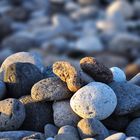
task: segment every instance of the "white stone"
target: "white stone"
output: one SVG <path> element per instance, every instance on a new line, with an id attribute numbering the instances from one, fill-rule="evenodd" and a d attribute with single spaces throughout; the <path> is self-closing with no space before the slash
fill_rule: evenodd
<path id="1" fill-rule="evenodd" d="M 113 76 L 113 80 L 116 82 L 125 82 L 126 80 L 126 76 L 124 72 L 124 71 L 117 67 L 113 67 L 109 69 L 112 71 Z"/>
<path id="2" fill-rule="evenodd" d="M 73 111 L 81 117 L 84 118 L 95 118 L 99 120 L 102 120 L 110 116 L 113 112 L 117 104 L 117 99 L 115 94 L 113 90 L 107 85 L 103 83 L 97 82 L 92 82 L 78 90 L 72 97 L 70 101 L 71 109 L 72 107 Z"/>

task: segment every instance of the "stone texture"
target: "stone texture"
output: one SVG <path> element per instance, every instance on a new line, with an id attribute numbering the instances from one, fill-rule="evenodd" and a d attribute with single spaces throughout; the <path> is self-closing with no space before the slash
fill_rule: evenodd
<path id="1" fill-rule="evenodd" d="M 114 134 L 106 138 L 105 140 L 126 140 L 126 135 L 123 133 L 117 133 L 115 134 Z"/>
<path id="2" fill-rule="evenodd" d="M 6 95 L 6 86 L 4 82 L 2 81 L 0 81 L 0 100 L 2 100 Z"/>

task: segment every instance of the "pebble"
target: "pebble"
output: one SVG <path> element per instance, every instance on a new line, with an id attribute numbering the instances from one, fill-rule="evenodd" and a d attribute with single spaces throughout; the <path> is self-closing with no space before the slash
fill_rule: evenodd
<path id="1" fill-rule="evenodd" d="M 113 67 L 109 69 L 112 71 L 113 77 L 113 81 L 118 82 L 125 82 L 126 80 L 126 76 L 124 72 L 122 72 L 124 71 L 117 67 Z"/>
<path id="2" fill-rule="evenodd" d="M 97 4 L 98 2 L 98 0 L 85 0 L 87 1 L 83 0 L 78 0 L 78 2 L 82 5 L 86 5 Z"/>
<path id="3" fill-rule="evenodd" d="M 84 138 L 86 139 L 82 139 L 85 140 L 97 140 L 93 138 Z"/>
<path id="4" fill-rule="evenodd" d="M 6 83 L 8 94 L 8 96 L 18 98 L 24 95 L 30 94 L 30 91 L 33 85 L 37 82 L 43 78 L 43 76 L 39 70 L 36 66 L 30 63 L 22 63 L 16 62 L 18 63 L 14 63 L 9 66 L 6 70 L 4 76 L 4 82 Z"/>
<path id="5" fill-rule="evenodd" d="M 103 51 L 104 48 L 99 38 L 98 38 L 94 36 L 86 36 L 88 37 L 83 37 L 77 40 L 76 44 L 75 45 L 75 49 L 79 51 L 81 51 L 87 53 L 99 52 Z"/>
<path id="6" fill-rule="evenodd" d="M 82 87 L 81 78 L 80 80 L 79 74 L 76 70 L 74 66 L 72 66 L 69 62 L 63 61 L 58 61 L 54 63 L 53 66 L 53 71 L 62 81 L 66 82 L 68 87 L 70 91 L 75 92 Z"/>
<path id="7" fill-rule="evenodd" d="M 66 84 L 57 77 L 49 77 L 51 78 L 47 78 L 42 80 L 38 82 L 34 85 L 33 86 L 31 90 L 31 95 L 34 100 L 39 101 L 53 101 L 60 100 L 64 99 L 69 98 L 73 95 L 72 94 L 68 89 Z"/>
<path id="8" fill-rule="evenodd" d="M 123 133 L 117 133 L 115 134 L 114 134 L 106 138 L 105 140 L 126 140 L 126 135 Z"/>
<path id="9" fill-rule="evenodd" d="M 59 129 L 58 134 L 67 134 L 74 135 L 75 138 L 76 136 L 78 140 L 79 138 L 78 130 L 74 127 L 69 125 L 64 125 L 66 126 L 63 126 Z"/>
<path id="10" fill-rule="evenodd" d="M 44 69 L 44 67 L 42 61 L 39 55 L 33 54 L 34 53 L 24 52 L 17 52 L 19 53 L 15 53 L 11 55 L 5 59 L 1 66 L 1 71 L 2 71 L 6 70 L 9 66 L 10 65 L 17 62 L 28 63 L 34 64 L 37 68 L 38 66 L 38 68 L 42 73 Z"/>
<path id="11" fill-rule="evenodd" d="M 124 140 L 139 140 L 139 138 L 135 137 L 128 137 Z"/>
<path id="12" fill-rule="evenodd" d="M 140 86 L 140 73 L 136 74 L 133 78 L 129 80 L 129 84 L 130 83 Z"/>
<path id="13" fill-rule="evenodd" d="M 50 137 L 45 140 L 54 140 L 54 138 Z"/>
<path id="14" fill-rule="evenodd" d="M 61 127 L 67 125 L 69 125 L 76 126 L 80 118 L 79 117 L 79 116 L 74 113 L 70 106 L 70 104 L 69 100 L 63 100 L 65 101 L 60 101 L 54 102 L 53 107 L 53 111 L 54 115 L 53 113 L 54 122 L 56 126 Z"/>
<path id="15" fill-rule="evenodd" d="M 96 118 L 100 120 L 102 120 L 110 116 L 113 112 L 117 104 L 117 99 L 115 94 L 113 90 L 107 85 L 103 83 L 97 82 L 92 82 L 78 90 L 72 97 L 70 101 L 71 108 L 72 108 L 74 112 L 83 118 Z"/>
<path id="16" fill-rule="evenodd" d="M 79 139 L 73 136 L 74 135 L 66 134 L 59 134 L 55 136 L 55 140 L 79 140 Z"/>
<path id="17" fill-rule="evenodd" d="M 95 119 L 91 118 L 87 119 L 83 119 L 80 121 L 79 122 L 77 126 L 79 131 L 79 133 L 82 139 L 91 137 L 92 139 L 92 137 L 98 140 L 102 140 L 109 136 L 109 132 L 108 131 L 103 124 L 99 121 Z"/>
<path id="18" fill-rule="evenodd" d="M 55 137 L 53 136 L 57 135 L 58 129 L 55 125 L 51 124 L 46 124 L 44 128 L 45 137 L 47 138 L 51 137 Z"/>
<path id="19" fill-rule="evenodd" d="M 84 57 L 86 58 L 82 58 L 80 61 L 80 65 L 83 71 L 88 74 L 96 81 L 106 83 L 111 83 L 113 80 L 113 75 L 110 69 L 109 69 L 105 66 L 104 65 L 104 64 L 98 62 L 95 58 L 91 57 Z"/>
<path id="20" fill-rule="evenodd" d="M 0 100 L 2 100 L 6 95 L 6 86 L 4 82 L 2 81 L 0 81 Z"/>
<path id="21" fill-rule="evenodd" d="M 139 93 L 140 88 L 138 86 L 125 82 L 114 82 L 110 84 L 110 86 L 114 91 L 116 94 L 118 103 L 117 105 L 114 113 L 117 115 L 124 115 L 134 112 L 136 110 L 140 109 L 140 105 L 139 107 L 140 101 L 140 93 L 139 95 L 140 91 Z"/>
<path id="22" fill-rule="evenodd" d="M 130 123 L 126 129 L 126 134 L 129 136 L 134 136 L 139 138 L 140 140 L 140 130 L 139 132 L 140 128 L 140 118 L 137 118 L 135 119 L 131 122 Z"/>
<path id="23" fill-rule="evenodd" d="M 17 129 L 21 126 L 25 118 L 25 109 L 22 103 L 21 103 L 16 99 L 11 98 L 7 98 L 7 99 L 0 101 L 0 125 L 1 123 L 0 127 L 0 131 L 16 130 Z M 2 138 L 1 135 L 0 138 Z"/>
<path id="24" fill-rule="evenodd" d="M 37 102 L 32 99 L 30 95 L 25 95 L 27 96 L 24 96 L 19 99 L 22 104 L 24 104 L 25 108 L 26 116 L 24 121 L 20 129 L 24 130 L 37 131 L 42 132 L 44 130 L 44 126 L 48 123 L 53 123 L 53 112 L 52 108 L 51 103 L 47 102 L 43 103 L 41 102 Z"/>
<path id="25" fill-rule="evenodd" d="M 36 133 L 34 134 L 33 134 L 29 136 L 24 137 L 22 140 L 44 140 L 45 138 L 45 136 L 41 133 Z"/>

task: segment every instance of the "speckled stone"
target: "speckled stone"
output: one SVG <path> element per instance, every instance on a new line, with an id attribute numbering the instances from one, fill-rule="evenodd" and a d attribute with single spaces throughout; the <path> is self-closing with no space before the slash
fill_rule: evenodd
<path id="1" fill-rule="evenodd" d="M 92 138 L 98 139 L 99 140 L 103 140 L 105 138 L 109 136 L 109 132 L 108 131 L 102 123 L 96 119 L 90 118 L 88 119 L 83 119 L 80 121 L 79 122 L 77 126 L 79 131 L 80 136 L 82 139 L 91 137 Z"/>
<path id="2" fill-rule="evenodd" d="M 53 115 L 52 104 L 48 102 L 43 103 L 41 102 L 37 102 L 32 99 L 30 95 L 27 95 L 22 97 L 18 100 L 23 103 L 25 107 L 26 117 L 21 127 L 19 128 L 22 130 L 38 131 L 40 132 L 44 130 L 44 126 L 48 123 L 53 123 Z"/>
<path id="3" fill-rule="evenodd" d="M 31 95 L 34 100 L 39 101 L 49 101 L 60 100 L 64 99 L 69 98 L 73 95 L 69 90 L 67 87 L 67 85 L 57 77 L 49 77 L 51 78 L 47 78 L 42 80 L 38 82 L 32 87 L 31 91 Z"/>
<path id="4" fill-rule="evenodd" d="M 63 100 L 65 101 L 60 101 L 54 102 L 53 107 L 54 115 L 53 113 L 54 121 L 55 125 L 59 127 L 66 125 L 69 125 L 76 126 L 78 122 L 80 119 L 78 115 L 74 113 L 70 106 L 70 101 L 68 100 Z"/>
<path id="5" fill-rule="evenodd" d="M 22 103 L 17 100 L 18 99 L 9 98 L 1 101 L 0 102 L 0 125 L 1 123 L 0 127 L 0 131 L 12 130 L 16 130 L 17 129 L 21 126 L 25 118 L 25 109 Z"/>
<path id="6" fill-rule="evenodd" d="M 11 64 L 6 70 L 4 76 L 4 82 L 6 83 L 8 94 L 8 96 L 18 98 L 24 95 L 30 94 L 30 91 L 33 85 L 37 82 L 43 78 L 43 76 L 39 70 L 36 66 L 30 63 L 22 63 L 16 62 L 18 63 Z"/>
<path id="7" fill-rule="evenodd" d="M 59 61 L 53 64 L 53 72 L 59 77 L 60 77 L 61 80 L 67 83 L 67 85 L 70 91 L 75 92 L 82 87 L 81 78 L 80 80 L 79 74 L 76 70 L 74 66 L 72 66 L 69 62 L 63 61 Z"/>
<path id="8" fill-rule="evenodd" d="M 114 82 L 110 84 L 110 86 L 114 91 L 116 94 L 118 103 L 114 113 L 117 115 L 123 115 L 128 114 L 135 111 L 136 110 L 140 109 L 140 87 L 126 82 Z"/>
<path id="9" fill-rule="evenodd" d="M 76 113 L 83 118 L 96 118 L 100 120 L 102 120 L 110 116 L 113 112 L 117 104 L 117 99 L 115 94 L 113 90 L 107 85 L 103 83 L 97 82 L 93 82 L 83 87 L 74 94 L 71 99 L 70 102 L 71 107 L 75 113 Z"/>
<path id="10" fill-rule="evenodd" d="M 126 129 L 126 134 L 129 136 L 134 136 L 139 138 L 140 140 L 140 118 L 137 118 L 135 119 L 131 122 L 130 123 Z"/>
<path id="11" fill-rule="evenodd" d="M 85 57 L 84 59 L 83 57 L 80 61 L 80 65 L 83 71 L 89 75 L 96 81 L 106 83 L 111 83 L 113 80 L 113 75 L 110 69 L 105 66 L 104 65 L 104 64 L 98 62 L 95 58 L 91 57 Z"/>
<path id="12" fill-rule="evenodd" d="M 105 140 L 125 140 L 126 139 L 126 135 L 123 133 L 118 133 L 114 134 L 106 138 Z"/>

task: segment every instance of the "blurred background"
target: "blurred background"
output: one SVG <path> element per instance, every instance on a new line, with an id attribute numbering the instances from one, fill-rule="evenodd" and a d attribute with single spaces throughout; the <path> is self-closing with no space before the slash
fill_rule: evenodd
<path id="1" fill-rule="evenodd" d="M 66 60 L 70 61 L 74 63 L 79 63 L 79 59 L 85 56 L 91 56 L 95 57 L 100 61 L 104 63 L 108 67 L 117 66 L 123 69 L 126 73 L 128 79 L 132 78 L 135 75 L 140 71 L 140 0 L 0 0 L 0 65 L 5 58 L 14 53 L 24 51 L 28 51 L 34 53 L 41 56 L 46 66 L 51 65 L 54 61 L 59 60 Z"/>

